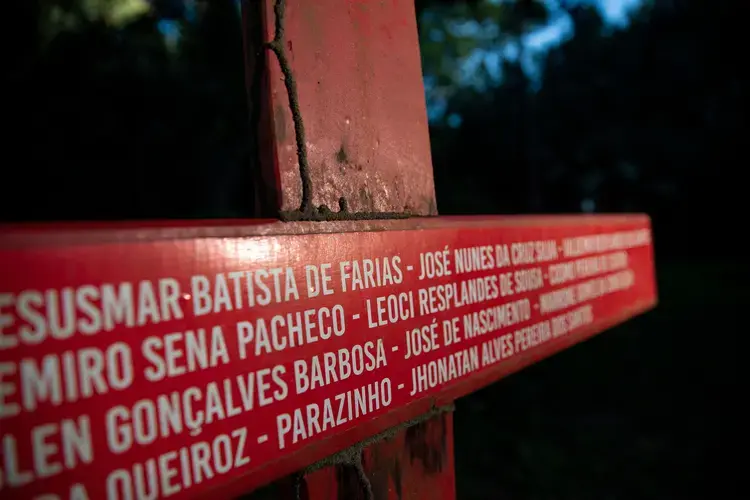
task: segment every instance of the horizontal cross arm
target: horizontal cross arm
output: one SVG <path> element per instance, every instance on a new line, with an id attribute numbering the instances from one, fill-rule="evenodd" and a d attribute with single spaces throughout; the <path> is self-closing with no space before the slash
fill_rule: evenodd
<path id="1" fill-rule="evenodd" d="M 585 339 L 656 305 L 650 223 L 646 216 L 634 216 L 438 218 L 287 225 L 269 222 L 208 224 L 203 222 L 101 227 L 81 225 L 5 228 L 0 235 L 0 419 L 4 441 L 3 488 L 24 499 L 81 484 L 91 498 L 105 498 L 110 488 L 135 488 L 140 470 L 154 466 L 160 494 L 183 498 L 238 494 L 305 467 L 328 456 L 441 411 L 458 398 Z"/>

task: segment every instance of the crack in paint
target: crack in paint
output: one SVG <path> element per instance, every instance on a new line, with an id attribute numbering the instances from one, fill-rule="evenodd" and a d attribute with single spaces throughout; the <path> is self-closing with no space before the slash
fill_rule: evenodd
<path id="1" fill-rule="evenodd" d="M 453 412 L 456 407 L 452 404 L 438 407 L 433 404 L 432 408 L 427 412 L 413 419 L 405 421 L 382 432 L 357 443 L 350 447 L 306 467 L 297 477 L 301 478 L 320 469 L 331 466 L 347 466 L 355 469 L 368 500 L 374 500 L 374 492 L 371 481 L 367 475 L 362 462 L 362 456 L 364 449 L 377 442 L 392 438 L 402 430 L 424 422 L 434 417 L 447 412 Z M 302 500 L 298 489 L 297 500 Z"/>
<path id="2" fill-rule="evenodd" d="M 364 489 L 366 496 L 366 500 L 374 500 L 374 493 L 371 481 L 367 475 L 362 461 L 361 454 L 360 455 L 359 460 L 356 461 L 355 465 L 355 469 L 358 475 L 359 480 Z"/>
<path id="3" fill-rule="evenodd" d="M 338 483 L 337 494 L 337 498 L 341 500 L 350 500 L 353 498 L 365 498 L 362 500 L 375 500 L 374 491 L 370 480 L 365 471 L 362 458 L 362 452 L 355 458 L 353 458 L 352 463 L 340 464 L 336 466 L 336 474 Z"/>
<path id="4" fill-rule="evenodd" d="M 294 489 L 295 489 L 294 493 L 297 500 L 308 500 L 308 496 L 304 488 L 304 475 L 302 472 L 294 474 Z M 306 493 L 303 496 L 303 491 Z"/>
<path id="5" fill-rule="evenodd" d="M 294 124 L 295 136 L 302 188 L 302 200 L 299 212 L 306 214 L 312 211 L 312 182 L 309 169 L 305 139 L 305 131 L 300 109 L 297 85 L 284 48 L 284 21 L 286 4 L 285 0 L 275 0 L 274 10 L 275 22 L 274 39 L 265 45 L 275 54 L 283 75 Z"/>
<path id="6" fill-rule="evenodd" d="M 411 212 L 350 212 L 347 201 L 343 196 L 339 200 L 339 212 L 333 212 L 326 204 L 315 208 L 312 203 L 313 193 L 313 186 L 307 152 L 304 123 L 301 114 L 297 84 L 284 48 L 286 0 L 275 0 L 274 7 L 275 24 L 274 37 L 272 41 L 265 43 L 266 47 L 275 54 L 282 72 L 294 125 L 296 146 L 302 189 L 301 205 L 297 210 L 281 211 L 279 215 L 282 221 L 288 222 L 295 221 L 316 221 L 363 220 L 400 219 L 412 217 Z"/>

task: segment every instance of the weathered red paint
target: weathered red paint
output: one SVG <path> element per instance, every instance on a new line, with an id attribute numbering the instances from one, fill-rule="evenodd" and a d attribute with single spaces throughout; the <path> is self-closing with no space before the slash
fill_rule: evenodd
<path id="1" fill-rule="evenodd" d="M 253 494 L 243 496 L 241 500 L 262 499 L 295 500 L 327 499 L 366 500 L 372 498 L 380 500 L 420 500 L 426 498 L 438 500 L 446 500 L 455 498 L 455 486 L 453 450 L 452 413 L 445 412 L 388 434 L 365 446 L 347 452 L 346 461 L 330 460 L 328 465 L 305 474 L 288 476 Z"/>
<path id="2" fill-rule="evenodd" d="M 0 239 L 0 309 L 2 324 L 0 358 L 4 384 L 0 428 L 5 441 L 2 491 L 17 499 L 52 492 L 60 495 L 74 483 L 84 484 L 90 498 L 105 498 L 107 481 L 117 469 L 129 469 L 198 442 L 216 443 L 219 435 L 235 436 L 231 446 L 239 447 L 240 433 L 246 433 L 245 455 L 237 456 L 229 470 L 197 485 L 194 474 L 176 476 L 193 478 L 191 487 L 175 487 L 174 498 L 196 498 L 211 494 L 241 493 L 296 470 L 425 413 L 653 306 L 656 300 L 648 218 L 633 217 L 529 218 L 521 225 L 514 218 L 490 217 L 471 221 L 430 219 L 419 229 L 406 229 L 404 222 L 387 222 L 386 227 L 404 224 L 399 231 L 367 231 L 368 224 L 349 223 L 350 232 L 331 235 L 311 224 L 297 224 L 311 234 L 289 234 L 288 226 L 265 224 L 182 227 L 103 229 L 69 226 L 59 232 L 47 227 L 6 229 Z M 419 289 L 484 277 L 490 289 L 500 273 L 535 268 L 546 274 L 552 262 L 520 264 L 457 274 L 419 281 L 421 258 L 428 252 L 453 251 L 458 248 L 548 240 L 550 252 L 561 252 L 555 263 L 576 259 L 562 255 L 568 237 L 626 232 L 640 237 L 622 246 L 614 267 L 596 274 L 597 278 L 629 269 L 627 287 L 588 301 L 592 306 L 575 329 L 532 347 L 528 334 L 512 334 L 513 353 L 491 343 L 488 359 L 481 348 L 487 341 L 580 307 L 581 303 L 544 315 L 537 308 L 540 293 L 567 286 L 550 284 L 548 275 L 542 288 L 470 303 L 455 301 L 448 311 L 420 310 Z M 208 397 L 206 385 L 216 381 L 225 412 L 231 413 L 225 386 L 231 391 L 235 407 L 241 407 L 241 382 L 251 372 L 255 384 L 268 383 L 267 402 L 253 394 L 253 407 L 241 409 L 233 416 L 202 425 L 198 435 L 173 429 L 157 439 L 150 435 L 119 451 L 121 425 L 138 402 L 174 392 L 179 401 L 190 387 L 197 387 L 202 398 L 190 400 L 197 406 Z M 123 373 L 131 364 L 124 362 L 86 398 L 51 392 L 35 397 L 26 382 L 19 382 L 19 362 L 28 367 L 52 366 L 64 352 L 78 353 L 91 348 L 88 368 L 76 374 L 96 372 L 98 352 L 132 355 L 132 380 Z M 219 310 L 201 315 L 194 276 L 206 276 L 215 301 L 222 295 L 214 276 L 288 267 L 296 280 L 299 299 L 248 308 L 246 283 L 227 282 L 229 301 Z M 295 442 L 290 431 L 279 441 L 280 416 L 308 406 L 369 384 L 377 384 L 381 395 L 390 387 L 390 396 L 364 415 L 340 420 L 320 432 L 303 422 L 310 435 Z M 159 373 L 159 361 L 143 353 L 148 344 L 160 354 L 168 334 L 205 328 L 209 334 L 219 325 L 228 353 L 217 364 L 167 378 Z M 314 312 L 312 334 L 318 341 L 305 340 L 296 348 L 278 344 L 256 355 L 257 321 L 309 309 L 333 311 L 337 303 L 343 312 L 341 335 L 322 340 Z M 312 358 L 351 349 L 367 342 L 383 347 L 381 363 L 376 369 L 296 394 L 293 364 L 300 359 L 312 374 Z M 524 298 L 530 300 L 526 315 L 493 332 L 447 344 L 441 324 L 455 316 L 464 333 L 463 315 Z M 414 368 L 476 346 L 477 366 L 455 379 L 410 395 Z M 96 317 L 90 310 L 101 306 L 102 285 L 111 283 L 114 293 L 122 293 L 122 282 L 139 291 L 144 283 L 161 283 L 154 297 L 176 297 L 175 302 L 163 302 L 147 316 L 149 294 L 139 295 L 144 306 L 135 309 L 133 318 L 112 308 Z M 34 310 L 46 310 L 40 301 L 54 302 L 67 289 L 74 293 L 77 318 L 82 319 L 73 330 L 43 337 Z M 62 466 L 64 446 L 54 425 L 88 415 L 93 449 L 69 469 Z M 391 257 L 392 275 L 401 274 L 404 280 L 377 287 L 351 290 L 356 266 L 362 271 L 364 259 Z M 377 297 L 413 292 L 415 314 L 384 325 L 377 324 Z M 434 324 L 439 347 L 407 360 L 406 332 Z M 410 449 L 433 470 L 432 483 L 425 472 L 421 488 L 452 482 L 452 468 L 436 469 L 429 453 L 408 441 L 409 429 L 396 436 L 407 440 L 401 454 Z M 308 296 L 304 266 L 331 263 L 330 295 Z M 41 441 L 57 444 L 46 460 L 52 464 L 48 477 L 31 455 L 40 460 L 40 444 L 32 448 L 31 436 L 42 428 L 51 433 Z M 371 476 L 378 470 L 377 459 L 392 443 L 369 448 L 363 456 Z M 255 337 L 244 336 L 250 351 L 243 355 L 236 325 L 246 320 L 255 325 Z M 258 380 L 259 371 L 281 366 L 278 376 L 288 388 L 282 398 L 280 381 L 270 376 Z M 17 466 L 37 479 L 27 484 L 12 471 Z M 120 404 L 127 409 L 122 415 L 109 411 Z M 175 336 L 176 347 L 186 350 L 180 335 Z M 185 357 L 178 357 L 175 367 L 185 366 Z M 180 403 L 180 418 L 185 418 L 185 403 Z M 53 380 L 77 382 L 67 375 Z M 451 462 L 447 447 L 441 459 Z M 592 280 L 578 276 L 571 283 Z"/>
<path id="3" fill-rule="evenodd" d="M 277 21 L 283 23 L 285 33 L 283 47 L 296 82 L 299 111 L 306 135 L 305 144 L 314 189 L 312 203 L 316 207 L 323 204 L 337 211 L 339 197 L 345 197 L 351 211 L 372 212 L 408 212 L 418 215 L 437 214 L 414 5 L 412 0 L 285 0 L 285 14 L 282 20 L 277 19 L 274 10 L 275 0 L 259 0 L 264 14 L 263 37 L 267 43 L 273 39 Z M 278 206 L 283 210 L 297 210 L 301 202 L 301 184 L 292 108 L 278 58 L 267 50 L 269 98 L 263 125 L 271 124 L 267 131 L 262 130 L 264 153 L 273 160 L 265 164 L 267 184 L 276 189 Z M 252 14 L 252 1 L 246 10 L 246 17 Z"/>
<path id="4" fill-rule="evenodd" d="M 447 412 L 411 426 L 366 447 L 361 453 L 361 465 L 367 479 L 363 480 L 357 468 L 348 463 L 338 464 L 307 474 L 301 481 L 301 488 L 309 499 L 367 500 L 371 498 L 386 500 L 419 500 L 423 499 L 446 500 L 455 498 L 455 486 L 453 450 L 452 414 Z"/>

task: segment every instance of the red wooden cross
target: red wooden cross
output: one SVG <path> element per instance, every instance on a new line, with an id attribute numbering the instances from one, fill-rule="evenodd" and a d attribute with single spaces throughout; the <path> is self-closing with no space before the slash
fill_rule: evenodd
<path id="1" fill-rule="evenodd" d="M 267 220 L 4 227 L 0 241 L 0 496 L 4 498 L 83 499 L 232 498 L 287 475 L 288 494 L 313 498 L 455 498 L 451 404 L 458 398 L 656 305 L 650 226 L 647 216 L 483 217 L 437 217 L 413 0 L 260 0 L 244 3 L 249 86 L 265 197 L 258 210 L 276 210 L 286 222 Z"/>

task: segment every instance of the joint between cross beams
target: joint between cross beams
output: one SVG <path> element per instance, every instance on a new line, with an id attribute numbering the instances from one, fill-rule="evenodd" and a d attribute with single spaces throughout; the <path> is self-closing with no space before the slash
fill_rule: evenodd
<path id="1" fill-rule="evenodd" d="M 281 220 L 285 222 L 317 221 L 321 222 L 330 221 L 382 220 L 391 219 L 402 219 L 414 217 L 413 213 L 407 212 L 350 212 L 348 208 L 348 202 L 343 196 L 339 200 L 339 212 L 332 211 L 328 206 L 324 204 L 317 207 L 310 207 L 306 212 L 302 209 L 290 211 L 284 211 L 280 212 Z"/>

